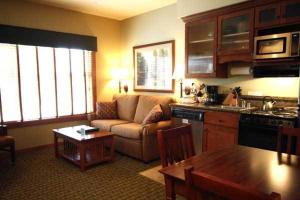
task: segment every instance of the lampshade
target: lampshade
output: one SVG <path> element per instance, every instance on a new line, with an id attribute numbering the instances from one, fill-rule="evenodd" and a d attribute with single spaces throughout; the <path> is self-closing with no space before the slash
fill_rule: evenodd
<path id="1" fill-rule="evenodd" d="M 173 73 L 172 78 L 172 79 L 177 80 L 181 80 L 185 78 L 185 74 L 184 65 L 180 64 L 178 64 L 178 66 L 177 64 Z"/>

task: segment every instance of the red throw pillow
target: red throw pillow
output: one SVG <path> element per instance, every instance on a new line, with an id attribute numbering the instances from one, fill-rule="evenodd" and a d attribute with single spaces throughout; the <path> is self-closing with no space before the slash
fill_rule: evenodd
<path id="1" fill-rule="evenodd" d="M 96 114 L 98 119 L 116 119 L 118 118 L 117 113 L 117 102 L 115 101 L 111 102 L 97 102 L 96 107 Z"/>
<path id="2" fill-rule="evenodd" d="M 144 119 L 142 123 L 143 125 L 148 124 L 159 122 L 162 118 L 163 116 L 163 112 L 160 105 L 158 104 L 157 106 L 156 104 Z"/>

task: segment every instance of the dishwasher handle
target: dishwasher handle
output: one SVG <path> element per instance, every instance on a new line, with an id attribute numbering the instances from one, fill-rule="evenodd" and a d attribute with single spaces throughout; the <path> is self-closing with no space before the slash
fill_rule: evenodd
<path id="1" fill-rule="evenodd" d="M 195 110 L 180 108 L 173 108 L 172 111 L 172 117 L 185 119 L 199 121 L 203 121 L 204 117 L 204 112 L 199 110 Z"/>

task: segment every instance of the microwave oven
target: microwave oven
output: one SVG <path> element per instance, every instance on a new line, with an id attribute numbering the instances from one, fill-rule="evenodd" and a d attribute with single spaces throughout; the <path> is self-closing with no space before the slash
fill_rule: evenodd
<path id="1" fill-rule="evenodd" d="M 259 36 L 255 37 L 254 50 L 254 59 L 264 59 L 283 58 L 296 57 L 300 56 L 300 32 L 288 32 L 290 33 L 285 33 L 269 35 Z"/>

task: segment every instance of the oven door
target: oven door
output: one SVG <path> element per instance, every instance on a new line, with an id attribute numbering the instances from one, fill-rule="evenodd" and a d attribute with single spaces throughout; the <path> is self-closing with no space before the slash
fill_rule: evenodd
<path id="1" fill-rule="evenodd" d="M 238 144 L 256 148 L 265 149 L 269 150 L 276 151 L 277 141 L 277 132 L 278 128 L 277 127 L 257 125 L 252 124 L 240 123 L 239 129 Z"/>
<path id="2" fill-rule="evenodd" d="M 291 33 L 285 33 L 281 34 L 278 34 L 262 36 L 255 37 L 254 50 L 254 59 L 258 59 L 282 58 L 289 57 L 291 56 L 291 45 L 290 47 L 291 41 Z"/>

